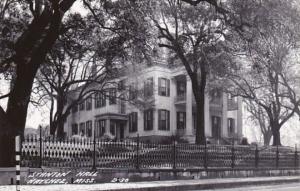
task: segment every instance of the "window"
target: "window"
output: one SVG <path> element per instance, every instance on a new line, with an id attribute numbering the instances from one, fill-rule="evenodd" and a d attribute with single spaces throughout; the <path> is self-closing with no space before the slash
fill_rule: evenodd
<path id="1" fill-rule="evenodd" d="M 95 108 L 104 107 L 106 104 L 106 96 L 104 94 L 100 93 L 96 93 L 95 96 Z"/>
<path id="2" fill-rule="evenodd" d="M 104 135 L 105 131 L 105 120 L 96 120 L 95 123 L 95 137 L 100 137 Z"/>
<path id="3" fill-rule="evenodd" d="M 178 96 L 183 95 L 187 94 L 186 93 L 186 82 L 184 81 L 177 81 L 177 94 Z"/>
<path id="4" fill-rule="evenodd" d="M 186 119 L 186 112 L 177 112 L 177 129 L 185 129 Z"/>
<path id="5" fill-rule="evenodd" d="M 170 96 L 170 80 L 169 80 L 165 78 L 161 78 L 157 79 L 159 80 L 159 95 L 164 96 Z"/>
<path id="6" fill-rule="evenodd" d="M 164 110 L 160 109 L 162 110 L 158 110 L 158 127 L 159 125 L 158 129 L 161 130 L 170 130 L 170 114 L 168 110 Z"/>
<path id="7" fill-rule="evenodd" d="M 153 116 L 153 109 L 147 109 L 149 110 L 145 110 L 144 113 L 144 130 L 153 130 L 153 119 L 154 121 Z"/>
<path id="8" fill-rule="evenodd" d="M 86 133 L 87 137 L 91 137 L 92 135 L 92 121 L 90 120 L 86 122 Z"/>
<path id="9" fill-rule="evenodd" d="M 125 90 L 125 80 L 122 80 L 118 82 L 118 90 L 120 91 Z"/>
<path id="10" fill-rule="evenodd" d="M 216 89 L 216 88 L 212 90 L 211 90 L 210 94 L 211 102 L 220 102 L 221 100 L 222 93 L 220 89 Z"/>
<path id="11" fill-rule="evenodd" d="M 80 131 L 80 136 L 85 136 L 85 123 L 80 123 L 79 129 Z"/>
<path id="12" fill-rule="evenodd" d="M 85 110 L 85 102 L 83 101 L 81 101 L 79 105 L 79 109 L 80 111 Z"/>
<path id="13" fill-rule="evenodd" d="M 129 87 L 129 99 L 132 100 L 133 100 L 137 98 L 137 88 L 135 84 L 131 84 Z"/>
<path id="14" fill-rule="evenodd" d="M 236 121 L 232 118 L 228 118 L 228 135 L 231 136 L 234 134 L 235 122 Z"/>
<path id="15" fill-rule="evenodd" d="M 72 113 L 74 113 L 78 111 L 78 105 L 76 103 L 72 108 Z"/>
<path id="16" fill-rule="evenodd" d="M 153 92 L 154 86 L 153 81 L 153 77 L 149 78 L 147 78 L 147 79 L 144 83 L 144 97 L 149 97 L 153 96 Z"/>
<path id="17" fill-rule="evenodd" d="M 217 139 L 221 138 L 221 117 L 217 116 L 211 116 L 212 128 L 212 136 L 213 138 L 217 138 Z"/>
<path id="18" fill-rule="evenodd" d="M 91 110 L 92 108 L 92 96 L 88 96 L 90 97 L 87 97 L 86 102 L 86 110 Z"/>
<path id="19" fill-rule="evenodd" d="M 137 112 L 133 112 L 129 114 L 129 132 L 136 132 L 138 127 L 138 114 Z"/>
<path id="20" fill-rule="evenodd" d="M 195 132 L 196 131 L 197 123 L 196 113 L 192 113 L 193 122 L 193 126 Z"/>
<path id="21" fill-rule="evenodd" d="M 72 135 L 77 135 L 78 133 L 78 124 L 72 124 Z"/>
<path id="22" fill-rule="evenodd" d="M 109 104 L 112 105 L 112 104 L 116 104 L 116 89 L 112 88 L 114 89 L 110 89 L 109 92 Z"/>

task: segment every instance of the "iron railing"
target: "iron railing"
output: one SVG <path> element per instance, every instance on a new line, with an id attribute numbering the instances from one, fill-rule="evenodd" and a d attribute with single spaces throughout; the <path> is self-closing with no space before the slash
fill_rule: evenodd
<path id="1" fill-rule="evenodd" d="M 233 169 L 264 168 L 276 169 L 281 168 L 299 168 L 299 155 L 297 149 L 293 149 L 284 147 L 265 147 L 233 145 L 215 145 L 177 144 L 175 141 L 170 144 L 142 143 L 139 138 L 120 142 L 111 142 L 89 139 L 67 139 L 63 140 L 49 139 L 40 139 L 34 136 L 24 138 L 22 145 L 21 165 L 28 167 L 80 167 L 103 168 L 147 169 L 161 168 L 170 169 L 184 169 L 188 168 L 211 169 L 217 168 L 222 169 L 228 168 Z"/>

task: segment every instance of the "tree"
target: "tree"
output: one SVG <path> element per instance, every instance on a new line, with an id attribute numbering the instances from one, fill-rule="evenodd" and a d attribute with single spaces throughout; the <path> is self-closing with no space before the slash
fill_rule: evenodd
<path id="1" fill-rule="evenodd" d="M 195 98 L 197 110 L 196 117 L 196 122 L 197 126 L 196 131 L 196 144 L 205 144 L 205 130 L 204 126 L 205 122 L 204 113 L 204 105 L 205 95 L 207 90 L 206 86 L 210 78 L 224 75 L 225 71 L 230 68 L 230 60 L 231 56 L 228 54 L 230 49 L 224 39 L 229 28 L 222 21 L 222 17 L 215 12 L 213 7 L 206 4 L 202 4 L 197 6 L 192 6 L 176 0 L 171 0 L 169 1 L 160 1 L 158 5 L 155 6 L 151 18 L 158 31 L 158 37 L 160 40 L 159 46 L 168 49 L 184 67 L 190 79 L 191 79 L 193 94 Z"/>
<path id="2" fill-rule="evenodd" d="M 268 121 L 268 117 L 265 111 L 262 107 L 258 105 L 254 102 L 250 100 L 244 100 L 245 104 L 246 104 L 247 110 L 250 114 L 249 119 L 257 126 L 258 126 L 263 137 L 264 145 L 268 146 L 270 143 L 272 136 L 272 131 Z"/>
<path id="3" fill-rule="evenodd" d="M 268 122 L 271 128 L 273 137 L 273 145 L 281 145 L 280 136 L 280 129 L 294 114 L 297 110 L 296 104 L 292 102 L 288 97 L 290 91 L 285 77 L 291 74 L 290 68 L 295 64 L 291 58 L 291 56 L 298 47 L 299 37 L 299 11 L 293 5 L 292 1 L 285 2 L 279 1 L 264 1 L 255 12 L 256 24 L 252 29 L 252 37 L 251 41 L 247 41 L 243 45 L 248 55 L 238 60 L 241 61 L 239 72 L 233 74 L 231 79 L 235 86 L 234 93 L 243 97 L 263 108 L 268 117 Z"/>
<path id="4" fill-rule="evenodd" d="M 34 78 L 39 67 L 44 61 L 46 55 L 62 31 L 62 21 L 66 12 L 68 11 L 75 1 L 76 0 L 51 1 L 32 0 L 28 1 L 13 1 L 14 3 L 6 9 L 9 19 L 5 19 L 11 21 L 16 20 L 14 24 L 9 23 L 5 26 L 7 31 L 8 29 L 16 27 L 19 22 L 21 25 L 19 32 L 14 34 L 16 37 L 11 41 L 13 42 L 8 49 L 12 52 L 9 55 L 5 54 L 1 59 L 1 68 L 3 72 L 13 68 L 14 70 L 14 80 L 10 91 L 8 94 L 8 99 L 7 108 L 4 115 L 1 116 L 3 120 L 7 122 L 5 125 L 1 125 L 0 130 L 2 143 L 0 147 L 0 153 L 6 153 L 8 149 L 8 155 L 1 157 L 0 166 L 8 166 L 13 165 L 13 149 L 14 141 L 13 137 L 18 134 L 23 134 L 27 114 L 27 110 Z M 6 5 L 5 2 L 13 2 L 11 1 L 1 1 L 1 5 Z M 14 14 L 16 17 L 12 18 Z"/>
<path id="5" fill-rule="evenodd" d="M 2 31 L 1 42 L 4 41 L 8 43 L 1 43 L 1 51 L 0 66 L 2 74 L 10 73 L 13 78 L 11 78 L 11 88 L 9 92 L 4 94 L 0 98 L 7 97 L 8 99 L 6 112 L 0 107 L 2 123 L 0 127 L 0 140 L 1 138 L 0 152 L 5 153 L 8 149 L 8 154 L 1 157 L 0 166 L 9 166 L 14 165 L 13 155 L 14 135 L 23 135 L 27 114 L 27 110 L 31 95 L 34 79 L 40 66 L 44 63 L 46 56 L 52 48 L 59 36 L 68 31 L 75 33 L 78 32 L 71 29 L 77 24 L 64 26 L 67 20 L 72 17 L 73 13 L 68 12 L 76 0 L 63 0 L 59 1 L 45 0 L 32 0 L 20 1 L 9 0 L 0 2 L 1 14 L 1 27 Z M 118 15 L 120 15 L 120 19 L 127 20 L 133 19 L 122 14 L 122 5 L 114 9 L 114 5 L 124 1 L 104 1 L 99 4 L 103 8 L 94 10 L 85 2 L 97 4 L 95 1 L 84 1 L 85 7 L 91 11 L 94 16 L 101 16 L 104 10 L 111 10 L 115 16 L 109 17 L 99 17 L 93 21 L 107 29 L 112 29 L 104 24 L 106 20 L 114 24 L 118 23 Z M 120 29 L 129 33 L 135 30 L 130 29 L 130 25 L 119 25 L 118 28 L 111 28 L 117 33 Z M 126 1 L 129 7 L 131 1 Z M 139 25 L 133 25 L 136 27 L 142 27 Z"/>

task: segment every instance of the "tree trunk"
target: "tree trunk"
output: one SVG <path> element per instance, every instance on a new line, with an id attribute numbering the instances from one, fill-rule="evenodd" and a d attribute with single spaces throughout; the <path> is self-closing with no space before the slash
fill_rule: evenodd
<path id="1" fill-rule="evenodd" d="M 0 125 L 1 129 L 0 134 L 0 167 L 10 167 L 14 166 L 14 148 L 15 142 L 14 137 L 14 133 L 12 132 L 12 128 L 10 128 L 10 125 L 6 117 L 6 115 L 1 106 L 0 108 Z"/>
<path id="2" fill-rule="evenodd" d="M 270 131 L 268 131 L 264 133 L 263 136 L 264 144 L 265 146 L 269 146 L 270 144 L 270 143 L 272 136 L 272 132 Z"/>
<path id="3" fill-rule="evenodd" d="M 280 130 L 280 128 L 272 128 L 273 140 L 273 144 L 271 145 L 276 146 L 281 146 Z"/>
<path id="4" fill-rule="evenodd" d="M 206 141 L 205 132 L 205 117 L 204 112 L 205 114 L 204 99 L 205 101 L 204 97 L 201 97 L 196 100 L 197 113 L 196 111 L 196 141 L 195 139 L 196 144 L 199 144 L 204 145 Z"/>
<path id="5" fill-rule="evenodd" d="M 27 114 L 27 110 L 30 99 L 31 91 L 35 74 L 36 74 L 37 68 L 33 66 L 28 63 L 19 63 L 17 66 L 17 73 L 15 81 L 11 91 L 5 116 L 2 116 L 6 122 L 0 126 L 1 138 L 1 142 L 0 153 L 7 153 L 7 157 L 3 158 L 3 161 L 1 162 L 1 166 L 14 166 L 14 160 L 10 160 L 14 157 L 14 138 L 17 134 L 23 136 L 24 132 Z"/>
<path id="6" fill-rule="evenodd" d="M 15 51 L 16 53 L 14 61 L 17 67 L 16 70 L 16 78 L 13 84 L 8 101 L 6 113 L 0 117 L 6 122 L 0 124 L 0 134 L 1 142 L 0 151 L 1 155 L 0 166 L 6 167 L 9 166 L 14 166 L 14 137 L 17 135 L 23 135 L 25 127 L 28 106 L 30 99 L 34 78 L 39 67 L 44 61 L 46 55 L 51 48 L 58 37 L 61 21 L 64 14 L 72 5 L 75 0 L 66 0 L 61 2 L 59 11 L 52 11 L 45 8 L 41 15 L 33 19 L 31 23 L 19 38 L 15 44 Z"/>
<path id="7" fill-rule="evenodd" d="M 206 143 L 205 130 L 205 97 L 206 77 L 206 73 L 204 69 L 202 67 L 201 72 L 201 79 L 199 87 L 198 84 L 197 77 L 195 78 L 191 77 L 193 92 L 196 102 L 197 111 L 196 116 L 196 141 L 195 139 L 196 144 L 200 144 L 203 145 Z"/>

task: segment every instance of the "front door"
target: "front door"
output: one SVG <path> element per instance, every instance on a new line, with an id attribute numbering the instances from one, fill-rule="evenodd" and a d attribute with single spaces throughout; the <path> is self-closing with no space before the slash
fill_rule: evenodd
<path id="1" fill-rule="evenodd" d="M 116 121 L 116 136 L 117 140 L 123 140 L 124 138 L 124 123 L 121 121 Z"/>
<path id="2" fill-rule="evenodd" d="M 123 140 L 124 138 L 124 123 L 120 123 L 120 139 Z"/>
<path id="3" fill-rule="evenodd" d="M 221 137 L 221 117 L 217 116 L 212 116 L 212 137 L 216 139 L 220 139 Z"/>

